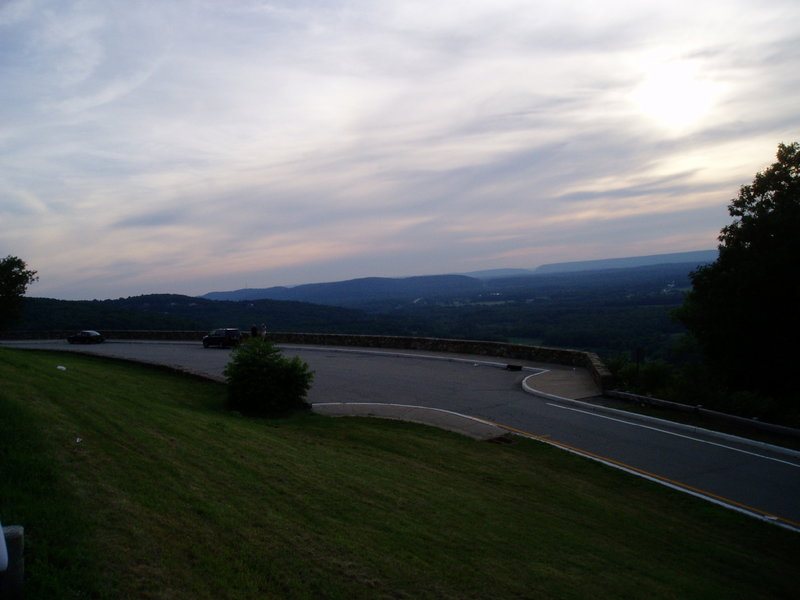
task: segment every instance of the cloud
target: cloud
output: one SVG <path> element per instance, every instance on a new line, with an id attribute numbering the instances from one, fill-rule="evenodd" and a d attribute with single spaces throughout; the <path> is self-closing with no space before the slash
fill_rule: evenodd
<path id="1" fill-rule="evenodd" d="M 157 4 L 91 0 L 73 2 L 9 2 L 0 7 L 0 74 L 0 142 L 0 253 L 20 255 L 41 273 L 35 294 L 116 296 L 163 290 L 202 293 L 245 278 L 250 285 L 288 284 L 363 276 L 450 272 L 497 267 L 533 267 L 541 263 L 713 247 L 726 218 L 725 206 L 740 186 L 772 161 L 777 143 L 799 139 L 798 4 L 789 0 L 673 3 L 578 0 L 572 3 L 474 0 L 463 2 L 209 2 L 193 0 Z"/>
<path id="2" fill-rule="evenodd" d="M 46 110 L 54 110 L 66 113 L 78 113 L 89 110 L 117 101 L 121 98 L 130 94 L 146 82 L 158 66 L 154 65 L 142 71 L 131 74 L 125 77 L 110 80 L 103 83 L 102 87 L 92 90 L 89 94 L 78 96 L 69 97 L 45 106 Z"/>
<path id="3" fill-rule="evenodd" d="M 111 227 L 118 228 L 150 228 L 170 226 L 180 223 L 183 219 L 182 209 L 166 209 L 153 212 L 126 217 L 119 220 L 112 224 Z"/>
<path id="4" fill-rule="evenodd" d="M 35 8 L 35 0 L 11 0 L 0 6 L 0 26 L 14 25 L 29 18 Z"/>

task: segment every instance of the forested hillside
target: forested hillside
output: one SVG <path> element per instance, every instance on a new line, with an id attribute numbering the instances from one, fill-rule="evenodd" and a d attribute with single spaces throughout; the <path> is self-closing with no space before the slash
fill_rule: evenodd
<path id="1" fill-rule="evenodd" d="M 237 327 L 248 330 L 251 325 L 265 323 L 270 330 L 332 333 L 338 332 L 365 333 L 385 332 L 393 335 L 407 334 L 399 317 L 381 318 L 356 310 L 307 303 L 264 300 L 240 302 L 216 301 L 180 295 L 165 294 L 138 296 L 114 300 L 92 301 L 68 301 L 40 298 L 26 298 L 23 320 L 16 324 L 10 331 L 27 331 L 84 329 L 179 330 L 206 330 L 218 327 Z"/>
<path id="2" fill-rule="evenodd" d="M 379 307 L 389 314 L 406 316 L 413 321 L 424 320 L 429 335 L 440 337 L 464 337 L 470 339 L 486 339 L 588 350 L 607 357 L 640 349 L 648 357 L 667 358 L 675 340 L 684 330 L 671 316 L 672 310 L 680 305 L 690 284 L 689 273 L 696 265 L 684 264 L 570 274 L 566 273 L 541 276 L 506 278 L 487 282 L 487 289 L 477 294 L 454 296 L 448 301 L 423 299 L 390 307 L 386 303 Z"/>
<path id="3" fill-rule="evenodd" d="M 440 286 L 444 279 L 424 281 L 431 295 L 420 295 L 419 281 L 409 282 L 398 297 L 393 297 L 375 281 L 359 281 L 355 288 L 338 287 L 343 294 L 359 299 L 360 309 L 290 301 L 262 300 L 223 301 L 169 294 L 138 296 L 114 300 L 74 302 L 39 298 L 27 298 L 24 319 L 13 328 L 19 330 L 85 329 L 206 330 L 218 327 L 238 327 L 244 329 L 264 323 L 273 331 L 399 335 L 504 341 L 593 351 L 606 358 L 640 349 L 648 358 L 669 357 L 669 349 L 684 329 L 671 318 L 671 311 L 682 303 L 683 291 L 689 287 L 689 272 L 697 265 L 689 263 L 600 271 L 507 277 L 483 281 L 459 276 L 457 285 L 447 291 Z M 353 294 L 354 288 L 363 295 Z"/>
<path id="4" fill-rule="evenodd" d="M 358 307 L 375 302 L 414 299 L 420 297 L 432 297 L 447 296 L 457 293 L 466 293 L 479 292 L 485 285 L 478 279 L 462 275 L 439 275 L 402 278 L 369 277 L 345 281 L 302 285 L 294 287 L 276 287 L 261 289 L 245 289 L 228 292 L 212 292 L 202 297 L 214 300 L 247 300 L 260 299 L 289 300 L 350 307 Z"/>

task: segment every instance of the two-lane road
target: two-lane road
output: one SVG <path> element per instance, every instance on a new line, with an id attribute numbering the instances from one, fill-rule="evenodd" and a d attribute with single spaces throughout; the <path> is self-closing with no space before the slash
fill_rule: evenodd
<path id="1" fill-rule="evenodd" d="M 510 371 L 482 364 L 483 358 L 465 361 L 446 360 L 446 354 L 436 359 L 382 351 L 358 352 L 344 349 L 284 347 L 286 355 L 298 354 L 315 372 L 314 384 L 308 398 L 312 402 L 374 402 L 404 404 L 438 408 L 478 417 L 592 457 L 733 508 L 800 530 L 800 454 L 687 429 L 662 421 L 646 421 L 625 413 L 598 410 L 593 406 L 536 397 L 522 390 L 522 380 L 536 371 Z M 70 346 L 63 341 L 46 342 L 3 342 L 10 347 L 74 350 L 165 364 L 221 378 L 230 351 L 202 348 L 201 344 L 179 343 L 112 342 L 90 347 Z"/>

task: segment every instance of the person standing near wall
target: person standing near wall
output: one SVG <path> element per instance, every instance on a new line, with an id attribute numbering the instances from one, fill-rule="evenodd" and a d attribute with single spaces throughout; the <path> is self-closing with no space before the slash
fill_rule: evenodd
<path id="1" fill-rule="evenodd" d="M 22 598 L 22 594 L 24 574 L 24 528 L 20 526 L 8 526 L 4 527 L 0 524 L 0 572 L 0 600 L 17 600 Z"/>
<path id="2" fill-rule="evenodd" d="M 8 557 L 6 545 L 5 540 L 5 533 L 0 537 L 0 573 L 4 573 L 7 569 L 8 565 Z M 0 532 L 3 532 L 2 524 L 0 521 Z"/>

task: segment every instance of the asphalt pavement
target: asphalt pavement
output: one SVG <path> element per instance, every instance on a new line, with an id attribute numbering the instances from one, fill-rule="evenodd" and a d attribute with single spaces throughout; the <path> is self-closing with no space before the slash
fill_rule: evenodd
<path id="1" fill-rule="evenodd" d="M 417 352 L 348 348 L 281 346 L 286 356 L 297 355 L 314 369 L 315 377 L 308 399 L 316 412 L 340 416 L 359 415 L 415 421 L 455 431 L 480 440 L 508 437 L 510 433 L 533 438 L 752 516 L 800 531 L 800 453 L 597 405 L 596 398 L 600 391 L 586 370 L 542 363 L 516 363 L 512 370 L 499 358 Z M 9 347 L 77 351 L 158 364 L 220 380 L 231 352 L 184 342 L 109 342 L 95 346 L 71 346 L 62 340 L 46 342 L 0 342 Z"/>
<path id="2" fill-rule="evenodd" d="M 526 361 L 514 361 L 513 367 L 499 358 L 456 354 L 433 354 L 422 351 L 397 351 L 366 348 L 313 347 L 293 345 L 279 345 L 286 354 L 297 354 L 313 363 L 316 368 L 320 367 L 314 356 L 336 353 L 339 358 L 364 356 L 450 363 L 518 371 L 523 379 L 515 379 L 530 393 L 553 399 L 577 399 L 597 396 L 602 392 L 586 369 Z M 174 369 L 224 381 L 222 371 L 229 358 L 230 351 L 216 348 L 202 349 L 198 343 L 165 341 L 159 342 L 143 340 L 110 341 L 95 345 L 71 345 L 62 340 L 32 340 L 28 341 L 0 341 L 0 345 L 22 348 L 72 351 L 109 356 L 170 367 Z M 309 397 L 314 412 L 331 416 L 366 416 L 410 421 L 438 427 L 463 434 L 479 440 L 487 440 L 500 437 L 508 433 L 508 429 L 480 418 L 441 408 L 383 401 L 373 402 L 363 396 L 340 402 L 341 390 L 329 395 L 315 385 Z M 383 371 L 368 375 L 380 386 L 386 386 L 387 373 Z M 340 362 L 337 371 L 352 374 L 349 363 L 344 367 Z M 357 362 L 351 370 L 361 370 L 363 363 Z M 154 347 L 158 350 L 142 350 Z"/>

